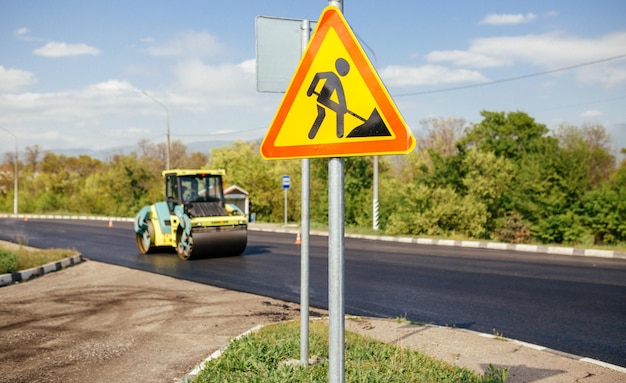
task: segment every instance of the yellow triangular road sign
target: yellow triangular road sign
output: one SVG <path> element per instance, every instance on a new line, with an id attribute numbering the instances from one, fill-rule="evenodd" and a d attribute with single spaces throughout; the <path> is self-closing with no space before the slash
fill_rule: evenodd
<path id="1" fill-rule="evenodd" d="M 261 146 L 261 153 L 264 158 L 271 159 L 358 156 L 394 154 L 406 154 L 415 148 L 415 140 L 383 84 L 339 9 L 330 5 L 322 13 L 308 45 Z"/>

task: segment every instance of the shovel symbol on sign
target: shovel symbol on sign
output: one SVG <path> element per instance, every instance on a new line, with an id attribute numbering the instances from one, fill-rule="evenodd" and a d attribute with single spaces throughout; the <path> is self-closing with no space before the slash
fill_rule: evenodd
<path id="1" fill-rule="evenodd" d="M 348 109 L 346 102 L 342 84 L 338 75 L 343 76 L 347 75 L 350 69 L 348 62 L 342 58 L 338 58 L 335 63 L 337 73 L 331 71 L 327 72 L 317 72 L 307 92 L 307 96 L 311 96 L 315 94 L 317 97 L 317 108 L 318 114 L 308 134 L 309 139 L 314 139 L 326 115 L 326 108 L 330 109 L 336 113 L 336 132 L 337 138 L 342 138 L 344 134 L 344 118 L 346 113 L 364 122 L 352 130 L 347 137 L 391 136 L 390 132 L 375 107 L 367 119 Z M 325 80 L 324 84 L 320 92 L 315 91 L 316 87 L 321 80 Z M 336 93 L 337 97 L 337 101 L 331 99 L 331 96 Z"/>

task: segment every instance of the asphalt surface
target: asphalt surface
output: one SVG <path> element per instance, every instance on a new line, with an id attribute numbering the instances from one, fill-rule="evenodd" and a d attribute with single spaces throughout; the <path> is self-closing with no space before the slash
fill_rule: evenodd
<path id="1" fill-rule="evenodd" d="M 350 314 L 386 318 L 404 317 L 412 321 L 465 329 L 491 334 L 495 333 L 520 340 L 626 367 L 626 260 L 591 257 L 582 257 L 488 249 L 423 245 L 345 238 L 345 311 Z M 19 220 L 0 220 L 0 237 L 17 238 L 35 246 L 73 247 L 81 251 L 87 258 L 226 288 L 299 303 L 300 279 L 300 247 L 295 244 L 295 232 L 283 233 L 250 231 L 249 245 L 243 256 L 206 259 L 182 263 L 172 252 L 139 255 L 135 247 L 131 223 L 116 221 L 110 229 L 105 221 L 40 221 L 31 219 L 27 222 Z M 310 302 L 313 307 L 327 308 L 327 237 L 312 235 L 311 240 Z"/>
<path id="2" fill-rule="evenodd" d="M 27 382 L 98 382 L 182 381 L 194 376 L 205 359 L 216 357 L 227 345 L 229 340 L 267 324 L 285 320 L 298 320 L 298 305 L 261 296 L 232 291 L 137 270 L 89 260 L 80 264 L 29 281 L 0 288 L 0 374 L 0 382 L 14 383 Z M 400 320 L 347 316 L 346 330 L 423 353 L 451 364 L 484 373 L 492 366 L 509 371 L 507 382 L 565 382 L 616 383 L 626 381 L 626 369 L 509 339 L 456 328 L 414 324 Z M 324 320 L 324 310 L 311 309 L 312 320 Z"/>

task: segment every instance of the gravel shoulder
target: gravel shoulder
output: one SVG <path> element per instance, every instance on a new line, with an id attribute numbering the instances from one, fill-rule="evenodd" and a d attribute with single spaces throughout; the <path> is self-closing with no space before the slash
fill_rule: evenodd
<path id="1" fill-rule="evenodd" d="M 87 261 L 76 266 L 29 281 L 0 288 L 0 382 L 140 382 L 173 382 L 179 380 L 192 370 L 196 364 L 224 345 L 232 338 L 255 326 L 299 317 L 298 305 L 285 302 L 93 261 Z"/>
<path id="2" fill-rule="evenodd" d="M 225 345 L 231 339 L 256 326 L 299 318 L 299 306 L 295 304 L 93 261 L 87 262 L 25 282 L 0 288 L 0 382 L 94 382 L 177 382 L 208 356 Z M 496 367 L 509 369 L 508 382 L 626 382 L 626 369 L 585 360 L 508 339 L 497 338 L 465 330 L 412 324 L 400 321 L 366 318 L 347 318 L 346 330 L 420 351 L 442 360 L 484 373 L 491 363 Z M 311 318 L 326 316 L 326 311 L 312 309 Z"/>

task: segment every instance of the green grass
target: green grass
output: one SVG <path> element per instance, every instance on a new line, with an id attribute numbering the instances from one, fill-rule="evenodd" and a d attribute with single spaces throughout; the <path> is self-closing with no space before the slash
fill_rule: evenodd
<path id="1" fill-rule="evenodd" d="M 309 347 L 310 357 L 316 356 L 319 362 L 304 367 L 285 364 L 287 360 L 299 360 L 299 322 L 293 321 L 267 326 L 257 332 L 232 341 L 221 356 L 207 363 L 194 382 L 253 382 L 257 383 L 266 382 L 328 382 L 328 332 L 327 323 L 320 321 L 312 321 L 310 327 Z M 505 382 L 507 371 L 490 366 L 486 374 L 482 375 L 429 357 L 420 353 L 347 332 L 345 340 L 345 381 L 369 383 L 376 382 L 448 382 L 452 383 L 477 382 Z"/>
<path id="2" fill-rule="evenodd" d="M 50 263 L 78 254 L 76 250 L 60 249 L 33 249 L 18 245 L 6 244 L 0 243 L 0 274 L 11 273 L 23 270 L 44 265 Z"/>

